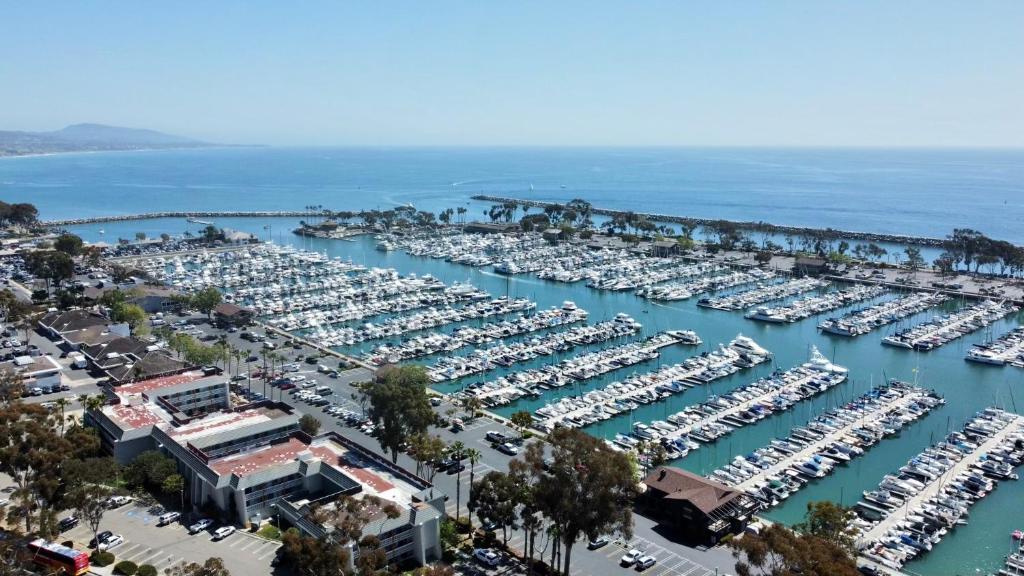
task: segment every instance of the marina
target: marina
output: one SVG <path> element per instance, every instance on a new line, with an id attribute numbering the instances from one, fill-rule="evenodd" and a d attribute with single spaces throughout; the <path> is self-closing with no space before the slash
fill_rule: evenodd
<path id="1" fill-rule="evenodd" d="M 792 408 L 801 402 L 824 392 L 846 381 L 848 369 L 830 363 L 817 349 L 812 347 L 810 360 L 800 366 L 783 371 L 778 370 L 770 376 L 740 387 L 720 396 L 713 396 L 700 404 L 668 416 L 665 420 L 656 420 L 646 424 L 638 422 L 633 424 L 632 439 L 618 434 L 613 442 L 627 449 L 634 449 L 638 441 L 658 442 L 664 450 L 669 460 L 679 460 L 704 443 L 714 442 L 736 430 Z"/>
<path id="2" fill-rule="evenodd" d="M 792 495 L 858 457 L 885 438 L 894 436 L 905 423 L 920 417 L 943 403 L 932 392 L 912 385 L 894 381 L 885 386 L 871 389 L 849 403 L 792 430 L 789 436 L 777 438 L 745 455 L 738 455 L 728 464 L 714 471 L 711 477 L 747 492 L 768 508 L 778 506 Z"/>
<path id="3" fill-rule="evenodd" d="M 808 277 L 788 280 L 777 284 L 762 285 L 725 296 L 712 298 L 702 298 L 697 302 L 697 306 L 711 309 L 727 311 L 737 311 L 775 300 L 780 300 L 788 297 L 823 288 L 830 284 L 826 281 Z"/>
<path id="4" fill-rule="evenodd" d="M 1024 327 L 1018 327 L 990 342 L 974 343 L 965 356 L 967 361 L 983 364 L 999 366 L 1008 365 L 1024 369 Z"/>
<path id="5" fill-rule="evenodd" d="M 475 396 L 500 417 L 524 410 L 534 414 L 535 428 L 542 433 L 558 426 L 579 427 L 624 449 L 647 434 L 646 445 L 661 445 L 673 465 L 710 475 L 721 468 L 736 477 L 735 456 L 755 454 L 769 437 L 798 441 L 802 433 L 815 453 L 828 451 L 836 441 L 865 450 L 847 465 L 900 467 L 886 459 L 910 441 L 905 431 L 872 445 L 863 434 L 870 426 L 844 426 L 845 436 L 826 435 L 820 445 L 805 433 L 818 426 L 816 417 L 851 403 L 842 401 L 872 376 L 866 365 L 877 363 L 879 345 L 858 339 L 820 340 L 817 325 L 803 322 L 749 322 L 739 315 L 722 315 L 681 298 L 683 291 L 740 289 L 739 294 L 797 281 L 808 292 L 830 286 L 821 280 L 782 278 L 779 285 L 772 270 L 692 267 L 694 262 L 670 258 L 640 265 L 649 256 L 597 249 L 596 254 L 627 256 L 627 266 L 580 256 L 559 268 L 580 277 L 573 282 L 539 278 L 551 265 L 534 272 L 499 273 L 494 260 L 470 249 L 470 238 L 491 238 L 468 235 L 455 242 L 465 263 L 377 248 L 378 241 L 368 235 L 346 243 L 322 239 L 306 240 L 314 251 L 274 245 L 258 245 L 228 252 L 148 258 L 147 270 L 190 291 L 214 285 L 230 300 L 258 311 L 260 321 L 294 334 L 327 343 L 337 351 L 380 364 L 446 355 L 431 362 L 436 390 L 461 398 Z M 850 495 L 860 482 L 841 467 L 768 502 L 763 513 L 771 520 L 797 521 L 807 499 L 841 499 L 840 484 Z M 794 342 L 815 342 L 832 353 L 830 363 L 849 367 L 849 375 L 826 387 L 809 381 L 797 390 L 780 387 L 806 363 L 807 348 Z M 772 369 L 767 358 L 745 367 L 755 378 L 742 377 L 733 356 L 701 341 L 729 342 L 741 328 L 773 351 Z M 862 292 L 863 286 L 835 281 L 835 289 L 787 303 L 831 303 L 842 316 L 858 313 L 857 305 L 872 297 L 885 298 L 888 292 Z M 698 274 L 635 289 L 594 289 L 584 286 L 599 277 L 637 280 L 632 274 L 686 269 Z M 892 359 L 883 362 L 889 373 L 912 379 L 917 365 Z M 935 352 L 947 372 L 950 355 L 962 366 L 965 351 L 951 348 L 949 353 Z M 944 303 L 937 299 L 926 309 L 909 313 L 901 320 L 913 322 Z M 587 317 L 560 321 L 567 300 Z M 674 346 L 661 339 L 669 333 L 686 334 L 686 346 Z M 1016 327 L 1014 319 L 994 319 L 992 329 L 1007 331 Z M 545 255 L 557 253 L 539 241 L 520 241 Z M 647 337 L 668 343 L 653 352 L 642 348 Z M 837 296 L 852 289 L 854 294 L 872 294 L 856 302 Z M 923 402 L 908 402 L 904 417 L 922 410 Z M 945 381 L 943 393 L 959 394 L 956 381 Z M 914 572 L 935 556 L 914 559 Z M 771 477 L 785 482 L 791 474 L 784 469 Z M 610 332 L 618 313 L 629 319 Z M 994 400 L 1010 404 L 1010 393 L 1003 391 Z M 970 381 L 983 382 L 992 378 L 972 373 Z M 884 419 L 888 412 L 869 412 L 868 418 Z M 683 355 L 693 345 L 702 351 L 696 355 Z M 628 374 L 643 365 L 650 371 Z M 775 363 L 795 368 L 780 371 Z"/>
<path id="6" fill-rule="evenodd" d="M 926 351 L 945 345 L 949 342 L 988 326 L 994 322 L 1018 311 L 1016 307 L 1008 303 L 986 300 L 955 312 L 898 332 L 882 339 L 882 344 L 894 347 Z"/>
<path id="7" fill-rule="evenodd" d="M 728 273 L 685 282 L 672 282 L 651 286 L 644 287 L 637 290 L 637 295 L 646 298 L 657 301 L 674 301 L 685 300 L 700 294 L 717 291 L 770 280 L 777 275 L 773 272 L 754 268 L 746 271 L 733 271 Z"/>
<path id="8" fill-rule="evenodd" d="M 911 559 L 932 549 L 955 527 L 966 522 L 969 507 L 989 494 L 1001 480 L 1018 480 L 1013 470 L 1024 459 L 1024 434 L 1021 417 L 992 407 L 980 412 L 958 432 L 952 432 L 943 440 L 928 448 L 899 469 L 898 473 L 885 476 L 879 485 L 879 490 L 894 496 L 889 504 L 876 499 L 875 505 L 859 503 L 856 508 L 863 521 L 855 524 L 860 531 L 858 545 L 861 555 L 888 568 L 899 570 Z"/>
<path id="9" fill-rule="evenodd" d="M 830 318 L 819 324 L 819 329 L 827 333 L 841 336 L 856 337 L 870 332 L 878 328 L 898 321 L 946 302 L 949 298 L 941 294 L 929 292 L 917 292 L 859 310 L 852 311 L 839 318 Z"/>
<path id="10" fill-rule="evenodd" d="M 845 289 L 802 298 L 783 306 L 775 307 L 759 307 L 745 314 L 745 318 L 762 322 L 777 323 L 790 323 L 799 321 L 814 315 L 826 312 L 881 296 L 886 293 L 886 289 L 879 286 L 856 285 Z"/>
<path id="11" fill-rule="evenodd" d="M 750 339 L 741 335 L 728 344 L 720 346 L 718 350 L 699 356 L 693 357 L 682 363 L 660 369 L 656 372 L 640 375 L 621 382 L 614 382 L 599 390 L 594 390 L 580 396 L 566 397 L 536 409 L 534 426 L 543 431 L 549 432 L 558 426 L 581 428 L 612 417 L 624 412 L 630 413 L 640 405 L 655 402 L 700 384 L 705 384 L 768 361 L 772 355 Z M 595 367 L 589 367 L 587 362 L 578 362 L 578 369 L 583 371 L 581 375 L 591 374 L 595 376 L 622 367 L 620 360 L 611 364 L 603 363 Z M 640 350 L 640 354 L 648 356 L 658 353 L 654 350 Z M 666 338 L 677 341 L 675 337 L 665 334 Z"/>

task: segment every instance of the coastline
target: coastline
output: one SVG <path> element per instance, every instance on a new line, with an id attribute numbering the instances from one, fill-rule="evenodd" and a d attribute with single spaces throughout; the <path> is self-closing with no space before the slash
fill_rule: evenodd
<path id="1" fill-rule="evenodd" d="M 239 148 L 263 148 L 268 146 L 258 144 L 248 145 L 214 144 L 214 145 L 157 147 L 129 148 L 117 148 L 98 150 L 76 150 L 6 154 L 0 155 L 0 160 L 19 158 L 33 158 L 57 156 L 63 157 L 75 155 L 116 153 L 125 152 L 156 152 L 167 151 L 200 150 L 230 149 Z"/>
<path id="2" fill-rule="evenodd" d="M 945 239 L 933 237 L 869 232 L 784 225 L 760 221 L 759 222 L 704 218 L 643 212 L 632 212 L 633 215 L 644 217 L 651 221 L 701 226 L 721 222 L 727 222 L 741 229 L 782 234 L 808 235 L 821 234 L 826 237 L 836 239 L 845 239 L 931 247 L 938 248 L 944 245 Z M 519 206 L 528 206 L 538 208 L 565 204 L 560 202 L 533 200 L 479 194 L 471 196 L 471 200 L 501 203 L 513 203 Z M 592 207 L 592 213 L 610 217 L 626 215 L 629 211 Z"/>

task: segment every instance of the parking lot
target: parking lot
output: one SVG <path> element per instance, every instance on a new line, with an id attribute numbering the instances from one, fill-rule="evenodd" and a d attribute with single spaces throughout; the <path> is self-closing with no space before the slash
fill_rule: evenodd
<path id="1" fill-rule="evenodd" d="M 106 512 L 101 522 L 100 531 L 108 530 L 124 537 L 124 543 L 110 549 L 118 561 L 129 560 L 138 564 L 152 564 L 161 574 L 167 568 L 183 563 L 194 562 L 201 563 L 211 557 L 219 557 L 223 559 L 227 568 L 234 574 L 269 574 L 271 561 L 277 551 L 279 544 L 242 531 L 237 531 L 221 540 L 213 540 L 213 527 L 198 534 L 189 534 L 186 525 L 181 522 L 175 522 L 165 526 L 158 526 L 157 518 L 164 511 L 158 507 L 150 507 L 135 502 Z M 94 535 L 84 522 L 65 532 L 62 539 L 74 539 L 77 548 L 85 549 Z"/>

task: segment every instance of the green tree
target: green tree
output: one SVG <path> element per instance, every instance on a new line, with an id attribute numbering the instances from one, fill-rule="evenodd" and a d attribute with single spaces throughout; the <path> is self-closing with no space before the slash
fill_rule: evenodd
<path id="1" fill-rule="evenodd" d="M 537 508 L 556 526 L 563 550 L 563 571 L 566 576 L 570 574 L 573 545 L 583 536 L 592 540 L 603 534 L 620 533 L 627 541 L 632 535 L 632 501 L 636 494 L 636 486 L 626 454 L 613 450 L 604 442 L 577 429 L 559 428 L 548 436 L 553 463 L 544 470 L 543 453 L 539 451 L 527 451 L 528 463 L 536 470 L 542 470 L 536 485 L 535 494 Z"/>
<path id="2" fill-rule="evenodd" d="M 144 332 L 148 329 L 148 317 L 144 310 L 136 304 L 120 303 L 114 305 L 110 311 L 110 320 L 116 323 L 127 323 L 132 332 L 137 334 Z"/>
<path id="3" fill-rule="evenodd" d="M 212 312 L 222 301 L 222 295 L 215 287 L 206 287 L 193 294 L 190 300 L 192 306 L 201 312 L 207 315 L 208 318 L 211 318 Z"/>
<path id="4" fill-rule="evenodd" d="M 925 261 L 921 254 L 920 248 L 913 246 L 907 246 L 904 251 L 907 258 L 907 268 L 915 273 L 923 267 L 925 263 Z"/>
<path id="5" fill-rule="evenodd" d="M 510 422 L 520 435 L 520 436 L 524 436 L 529 427 L 533 425 L 533 417 L 529 411 L 522 410 L 514 413 L 510 416 Z"/>
<path id="6" fill-rule="evenodd" d="M 75 256 L 81 253 L 84 244 L 81 238 L 73 234 L 66 233 L 60 235 L 54 242 L 54 248 L 58 251 L 66 254 L 70 256 Z"/>
<path id="7" fill-rule="evenodd" d="M 448 446 L 446 451 L 449 456 L 459 462 L 466 457 L 466 447 L 464 443 L 460 441 L 455 441 Z M 457 465 L 456 472 L 456 521 L 459 521 L 461 510 L 461 489 L 462 491 L 461 479 L 462 467 Z"/>
<path id="8" fill-rule="evenodd" d="M 466 458 L 469 463 L 469 478 L 470 488 L 472 491 L 472 487 L 475 482 L 475 471 L 476 465 L 482 460 L 482 453 L 478 450 L 474 448 L 466 448 L 465 451 Z M 469 523 L 470 532 L 472 532 L 472 514 L 468 514 L 467 516 Z"/>
<path id="9" fill-rule="evenodd" d="M 852 553 L 854 551 L 855 533 L 851 528 L 851 523 L 855 516 L 855 512 L 851 509 L 830 501 L 808 502 L 804 521 L 796 525 L 795 529 L 803 533 L 814 536 L 836 546 L 843 548 Z"/>
<path id="10" fill-rule="evenodd" d="M 810 534 L 799 534 L 780 524 L 772 524 L 756 534 L 748 534 L 730 541 L 736 561 L 735 568 L 737 576 L 752 576 L 756 575 L 787 576 L 798 574 L 802 576 L 859 576 L 859 572 L 854 559 L 845 549 Z"/>
<path id="11" fill-rule="evenodd" d="M 309 414 L 305 414 L 300 418 L 299 423 L 300 429 L 307 434 L 311 436 L 316 436 L 320 430 L 321 422 L 313 416 Z"/>
<path id="12" fill-rule="evenodd" d="M 481 479 L 471 486 L 469 502 L 469 509 L 477 515 L 481 522 L 491 522 L 502 529 L 503 543 L 507 544 L 509 528 L 516 529 L 518 517 L 516 511 L 518 505 L 519 488 L 514 479 L 504 472 L 492 471 L 484 475 Z"/>
<path id="13" fill-rule="evenodd" d="M 422 366 L 403 366 L 401 367 L 385 367 L 378 371 L 375 381 L 366 389 L 370 404 L 369 417 L 380 428 L 378 439 L 382 448 L 391 453 L 392 461 L 397 462 L 398 454 L 404 445 L 414 434 L 423 434 L 436 419 L 425 390 L 430 380 Z"/>
<path id="14" fill-rule="evenodd" d="M 177 473 L 177 467 L 174 461 L 155 450 L 149 450 L 141 453 L 125 466 L 123 473 L 124 479 L 129 486 L 136 487 L 146 486 L 153 489 L 161 489 L 168 477 Z"/>
<path id="15" fill-rule="evenodd" d="M 185 479 L 181 474 L 175 473 L 166 477 L 161 484 L 161 489 L 164 494 L 178 494 L 181 500 L 180 504 L 180 508 L 183 512 L 185 508 L 184 501 Z"/>
<path id="16" fill-rule="evenodd" d="M 111 494 L 110 490 L 104 486 L 93 484 L 86 484 L 77 490 L 72 496 L 76 515 L 84 521 L 91 531 L 95 540 L 100 528 L 103 516 L 108 507 L 106 502 Z"/>

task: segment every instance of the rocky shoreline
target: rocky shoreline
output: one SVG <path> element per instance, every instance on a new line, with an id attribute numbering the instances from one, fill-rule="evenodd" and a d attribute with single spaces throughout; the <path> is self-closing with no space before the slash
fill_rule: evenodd
<path id="1" fill-rule="evenodd" d="M 720 222 L 728 222 L 741 229 L 769 232 L 779 234 L 806 235 L 823 235 L 829 238 L 935 247 L 943 247 L 946 239 L 919 236 L 840 230 L 829 228 L 817 228 L 777 225 L 764 222 L 740 221 L 691 217 L 663 214 L 634 212 L 633 214 L 658 222 L 682 224 L 690 226 L 702 226 Z M 556 205 L 565 205 L 563 203 L 521 199 L 487 195 L 473 195 L 472 200 L 500 203 L 512 203 L 540 208 Z M 615 210 L 593 207 L 591 213 L 611 217 L 626 215 L 627 211 Z"/>

